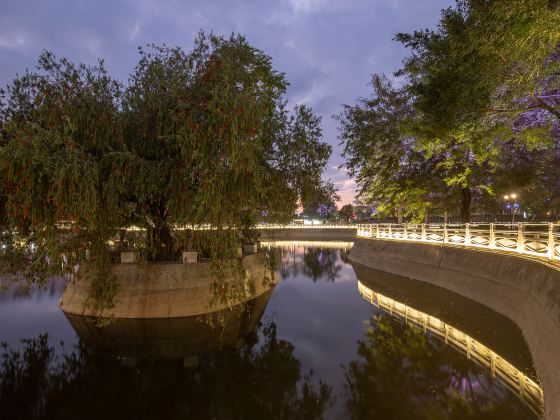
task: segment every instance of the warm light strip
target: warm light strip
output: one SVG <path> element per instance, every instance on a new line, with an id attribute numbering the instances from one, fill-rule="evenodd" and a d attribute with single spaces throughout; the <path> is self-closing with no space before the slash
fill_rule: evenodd
<path id="1" fill-rule="evenodd" d="M 354 244 L 353 242 L 339 241 L 296 241 L 285 240 L 281 241 L 260 241 L 261 245 L 268 248 L 273 247 L 306 247 L 329 248 L 341 248 L 346 249 L 351 248 Z"/>
<path id="2" fill-rule="evenodd" d="M 298 229 L 343 229 L 358 230 L 357 225 L 338 225 L 334 224 L 324 225 L 314 225 L 292 224 L 259 224 L 255 226 L 255 230 L 269 230 L 273 229 L 275 230 Z M 174 226 L 174 230 L 196 230 L 200 231 L 217 229 L 209 224 L 203 224 L 201 225 L 180 225 Z M 129 231 L 144 231 L 147 229 L 137 226 L 131 226 L 125 229 Z M 225 225 L 223 228 L 226 229 Z"/>
<path id="3" fill-rule="evenodd" d="M 430 332 L 466 355 L 468 359 L 474 361 L 481 366 L 490 369 L 492 376 L 497 377 L 499 381 L 515 393 L 538 415 L 542 416 L 544 412 L 544 400 L 542 388 L 533 380 L 489 348 L 468 335 L 437 318 L 376 292 L 366 286 L 358 279 L 358 290 L 364 299 L 394 316 L 403 319 L 407 322 L 411 322 Z"/>

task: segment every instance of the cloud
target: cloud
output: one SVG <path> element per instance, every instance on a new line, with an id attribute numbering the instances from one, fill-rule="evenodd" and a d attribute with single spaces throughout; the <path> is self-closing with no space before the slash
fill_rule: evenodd
<path id="1" fill-rule="evenodd" d="M 20 49 L 25 46 L 28 42 L 25 34 L 19 33 L 13 33 L 9 34 L 0 34 L 0 49 Z"/>
<path id="2" fill-rule="evenodd" d="M 292 8 L 296 14 L 307 13 L 313 12 L 325 7 L 329 3 L 328 0 L 290 0 L 290 5 L 291 3 Z"/>
<path id="3" fill-rule="evenodd" d="M 103 57 L 110 72 L 125 82 L 138 60 L 137 47 L 151 43 L 181 46 L 189 50 L 199 29 L 225 35 L 241 31 L 251 44 L 270 55 L 277 70 L 284 72 L 291 85 L 287 93 L 290 103 L 306 103 L 322 116 L 324 139 L 333 146 L 333 155 L 324 177 L 341 181 L 346 202 L 352 201 L 352 187 L 345 172 L 336 168 L 343 162 L 337 134 L 337 126 L 331 117 L 340 112 L 342 103 L 355 103 L 356 98 L 368 95 L 371 74 L 375 72 L 391 73 L 400 66 L 406 50 L 391 40 L 396 32 L 407 32 L 436 25 L 441 9 L 453 4 L 454 0 L 425 0 L 421 1 L 387 0 L 219 0 L 208 2 L 177 0 L 98 0 L 94 2 L 83 0 L 68 2 L 64 0 L 3 0 L 0 24 L 0 86 L 7 84 L 16 74 L 34 66 L 40 52 L 45 49 L 75 61 L 94 65 L 99 57 Z"/>

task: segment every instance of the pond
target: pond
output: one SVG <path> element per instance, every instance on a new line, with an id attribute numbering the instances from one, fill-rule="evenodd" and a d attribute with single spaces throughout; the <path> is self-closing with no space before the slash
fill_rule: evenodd
<path id="1" fill-rule="evenodd" d="M 483 306 L 435 287 L 350 264 L 348 257 L 352 243 L 298 243 L 264 244 L 278 259 L 278 286 L 244 307 L 236 307 L 216 320 L 190 318 L 144 321 L 139 320 L 117 321 L 101 327 L 83 318 L 66 317 L 57 306 L 64 287 L 64 280 L 52 280 L 45 289 L 21 292 L 16 284 L 8 285 L 0 294 L 0 356 L 0 418 L 162 418 L 231 419 L 313 418 L 398 419 L 528 419 L 539 418 L 538 383 L 528 350 L 516 325 Z M 523 389 L 517 389 L 511 378 L 528 382 Z"/>

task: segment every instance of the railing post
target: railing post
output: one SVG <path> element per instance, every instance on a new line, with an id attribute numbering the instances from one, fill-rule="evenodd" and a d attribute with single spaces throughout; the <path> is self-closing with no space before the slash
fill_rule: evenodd
<path id="1" fill-rule="evenodd" d="M 495 246 L 495 238 L 494 223 L 490 223 L 489 232 L 489 246 L 490 248 L 494 248 Z"/>
<path id="2" fill-rule="evenodd" d="M 376 236 L 376 238 L 379 238 L 380 237 L 379 232 L 379 224 L 375 224 Z"/>
<path id="3" fill-rule="evenodd" d="M 555 249 L 554 230 L 554 225 L 553 223 L 549 223 L 548 230 L 548 239 L 547 256 L 550 260 L 554 258 Z"/>
<path id="4" fill-rule="evenodd" d="M 448 239 L 447 224 L 443 224 L 444 228 L 443 243 L 448 243 Z"/>
<path id="5" fill-rule="evenodd" d="M 406 240 L 407 238 L 407 223 L 404 224 L 403 239 Z"/>
<path id="6" fill-rule="evenodd" d="M 470 228 L 470 224 L 466 222 L 465 227 L 465 231 L 464 244 L 468 246 L 469 245 L 471 244 Z"/>
<path id="7" fill-rule="evenodd" d="M 523 225 L 520 223 L 518 223 L 517 236 L 517 246 L 516 248 L 517 252 L 523 253 L 525 249 L 525 240 L 523 230 Z"/>
<path id="8" fill-rule="evenodd" d="M 424 223 L 422 223 L 421 228 L 421 241 L 425 241 L 427 240 L 426 231 L 426 224 Z"/>
<path id="9" fill-rule="evenodd" d="M 392 239 L 392 226 L 393 225 L 389 224 L 388 229 L 388 238 L 391 239 Z"/>

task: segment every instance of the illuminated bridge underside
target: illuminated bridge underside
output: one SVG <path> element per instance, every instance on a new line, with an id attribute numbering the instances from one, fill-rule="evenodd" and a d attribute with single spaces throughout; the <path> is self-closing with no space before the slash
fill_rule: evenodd
<path id="1" fill-rule="evenodd" d="M 492 350 L 463 332 L 447 324 L 438 318 L 429 315 L 374 291 L 370 289 L 358 280 L 358 290 L 364 299 L 394 316 L 421 327 L 425 332 L 430 331 L 436 336 L 462 353 L 469 359 L 490 370 L 491 375 L 513 392 L 537 414 L 542 417 L 544 410 L 544 400 L 542 388 L 529 377 L 497 354 Z"/>

